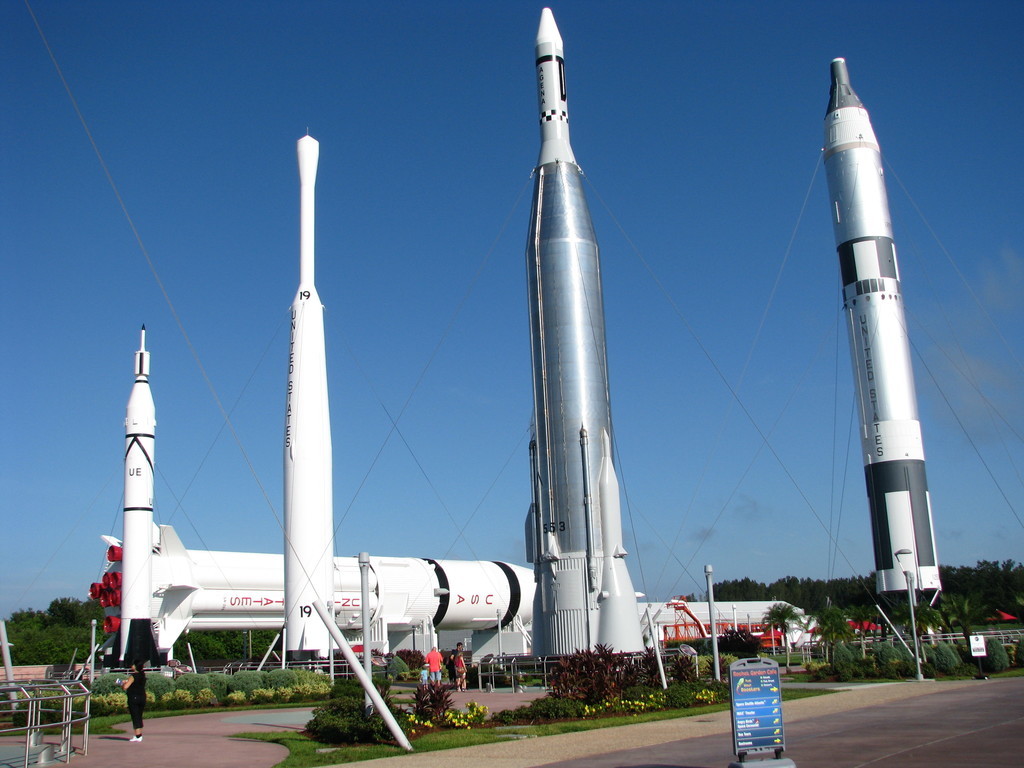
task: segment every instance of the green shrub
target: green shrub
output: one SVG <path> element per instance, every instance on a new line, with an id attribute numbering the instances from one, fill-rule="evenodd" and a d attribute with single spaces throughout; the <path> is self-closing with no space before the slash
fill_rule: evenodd
<path id="1" fill-rule="evenodd" d="M 301 701 L 320 701 L 328 698 L 332 687 L 325 680 L 319 682 L 301 683 L 296 684 L 292 689 L 294 700 Z"/>
<path id="2" fill-rule="evenodd" d="M 388 675 L 395 679 L 399 679 L 401 675 L 405 675 L 410 671 L 409 667 L 400 655 L 393 655 L 388 662 L 387 669 Z"/>
<path id="3" fill-rule="evenodd" d="M 334 681 L 330 691 L 330 698 L 353 698 L 362 699 L 364 692 L 362 687 L 358 680 L 352 676 L 348 678 L 340 678 Z"/>
<path id="4" fill-rule="evenodd" d="M 259 688 L 252 690 L 249 697 L 253 704 L 268 704 L 274 702 L 275 698 L 275 690 L 268 688 Z"/>
<path id="5" fill-rule="evenodd" d="M 170 678 L 158 673 L 150 673 L 146 675 L 146 690 L 153 693 L 154 697 L 159 700 L 166 694 L 175 690 L 175 682 Z"/>
<path id="6" fill-rule="evenodd" d="M 662 689 L 646 685 L 636 685 L 625 688 L 622 692 L 621 698 L 624 700 L 630 699 L 631 700 L 647 698 L 654 694 L 662 693 Z"/>
<path id="7" fill-rule="evenodd" d="M 228 687 L 229 692 L 242 691 L 248 696 L 258 688 L 264 688 L 268 687 L 265 683 L 265 673 L 256 671 L 243 671 L 230 676 Z"/>
<path id="8" fill-rule="evenodd" d="M 990 637 L 985 640 L 986 656 L 982 657 L 982 668 L 987 672 L 999 672 L 1003 671 L 1009 667 L 1009 659 L 1005 649 L 999 641 Z"/>
<path id="9" fill-rule="evenodd" d="M 937 671 L 943 674 L 952 674 L 962 662 L 959 655 L 952 646 L 946 643 L 941 643 L 929 649 L 929 653 L 931 661 Z"/>
<path id="10" fill-rule="evenodd" d="M 266 679 L 267 687 L 276 689 L 292 687 L 298 683 L 298 676 L 294 670 L 277 668 L 266 673 Z"/>
<path id="11" fill-rule="evenodd" d="M 1016 647 L 1015 660 L 1016 666 L 1020 667 L 1024 667 L 1024 639 L 1022 639 Z"/>
<path id="12" fill-rule="evenodd" d="M 209 686 L 217 700 L 224 700 L 229 690 L 229 685 L 230 677 L 223 673 L 209 673 L 208 677 L 210 685 Z"/>
<path id="13" fill-rule="evenodd" d="M 906 675 L 906 665 L 914 666 L 913 656 L 902 645 L 894 646 L 882 644 L 878 646 L 874 653 L 877 666 L 881 675 L 886 676 L 897 677 Z"/>
<path id="14" fill-rule="evenodd" d="M 318 684 L 323 683 L 330 687 L 331 680 L 328 676 L 312 670 L 304 669 L 294 669 L 296 677 L 296 684 L 302 685 L 305 684 Z"/>
<path id="15" fill-rule="evenodd" d="M 495 713 L 491 719 L 501 724 L 528 723 L 533 723 L 542 721 L 576 719 L 583 717 L 586 706 L 583 702 L 572 699 L 556 698 L 546 696 L 532 702 L 528 705 Z"/>
<path id="16" fill-rule="evenodd" d="M 240 690 L 229 692 L 224 699 L 229 706 L 238 706 L 246 704 L 249 701 L 246 692 Z"/>
<path id="17" fill-rule="evenodd" d="M 184 690 L 174 690 L 162 695 L 158 701 L 159 706 L 164 709 L 173 710 L 187 709 L 194 705 L 194 696 L 190 691 Z"/>
<path id="18" fill-rule="evenodd" d="M 204 674 L 190 673 L 186 673 L 175 679 L 175 690 L 184 690 L 193 694 L 193 696 L 203 689 L 212 689 L 212 684 L 208 675 Z"/>
<path id="19" fill-rule="evenodd" d="M 127 713 L 127 695 L 123 692 L 119 693 L 93 694 L 91 701 L 91 716 L 100 716 Z"/>
<path id="20" fill-rule="evenodd" d="M 213 691 L 209 688 L 204 688 L 194 694 L 194 705 L 197 707 L 211 707 L 215 706 L 219 703 L 217 698 Z"/>
<path id="21" fill-rule="evenodd" d="M 694 696 L 696 691 L 701 688 L 700 684 L 695 682 L 676 682 L 669 685 L 665 692 L 666 696 L 666 706 L 673 709 L 677 709 L 686 708 L 692 706 L 695 700 Z"/>
<path id="22" fill-rule="evenodd" d="M 713 652 L 713 646 L 711 638 L 700 638 L 689 641 L 688 643 L 693 649 L 697 651 L 698 656 L 712 656 Z"/>
<path id="23" fill-rule="evenodd" d="M 827 663 L 819 661 L 810 661 L 805 666 L 807 673 L 811 676 L 812 680 L 818 681 L 826 679 L 832 676 L 833 672 L 831 665 Z"/>
<path id="24" fill-rule="evenodd" d="M 313 710 L 313 717 L 305 727 L 314 740 L 329 744 L 374 743 L 390 741 L 390 734 L 381 716 L 375 712 L 369 717 L 365 717 L 362 699 L 344 697 L 332 699 Z"/>
<path id="25" fill-rule="evenodd" d="M 117 674 L 111 673 L 107 673 L 101 675 L 95 679 L 91 687 L 91 690 L 94 696 L 98 694 L 110 694 L 122 691 L 121 685 L 117 681 L 125 676 L 126 673 Z"/>
<path id="26" fill-rule="evenodd" d="M 677 709 L 714 703 L 728 699 L 729 693 L 728 686 L 724 683 L 713 681 L 707 682 L 673 683 L 665 691 L 665 702 L 667 707 Z"/>
<path id="27" fill-rule="evenodd" d="M 851 664 L 859 658 L 859 652 L 855 651 L 849 644 L 843 643 L 837 643 L 833 649 L 832 664 Z"/>

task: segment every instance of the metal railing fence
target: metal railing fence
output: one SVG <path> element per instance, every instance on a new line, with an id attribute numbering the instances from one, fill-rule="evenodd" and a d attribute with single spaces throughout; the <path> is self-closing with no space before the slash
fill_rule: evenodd
<path id="1" fill-rule="evenodd" d="M 39 760 L 39 754 L 49 752 L 47 759 L 68 763 L 74 753 L 87 754 L 91 696 L 88 688 L 82 681 L 34 681 L 0 685 L 0 736 L 24 735 L 24 768 Z M 43 743 L 43 731 L 59 729 L 59 743 Z M 80 748 L 74 746 L 75 726 L 82 725 Z"/>

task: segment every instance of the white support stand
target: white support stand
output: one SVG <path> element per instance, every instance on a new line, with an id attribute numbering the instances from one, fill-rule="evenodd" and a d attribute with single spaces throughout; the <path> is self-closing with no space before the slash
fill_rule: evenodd
<path id="1" fill-rule="evenodd" d="M 407 738 L 370 679 L 366 674 L 354 652 L 349 644 L 333 621 L 330 614 L 320 600 L 314 600 L 313 606 L 349 664 L 353 672 L 363 687 L 377 711 L 384 720 L 391 734 L 404 749 L 411 752 L 413 749 Z"/>

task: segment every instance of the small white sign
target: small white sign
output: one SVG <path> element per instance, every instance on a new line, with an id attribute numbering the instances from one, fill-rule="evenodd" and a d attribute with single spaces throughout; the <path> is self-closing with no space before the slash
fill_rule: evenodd
<path id="1" fill-rule="evenodd" d="M 982 636 L 976 635 L 971 635 L 970 640 L 971 655 L 974 657 L 980 657 L 987 656 L 985 645 L 985 640 Z"/>

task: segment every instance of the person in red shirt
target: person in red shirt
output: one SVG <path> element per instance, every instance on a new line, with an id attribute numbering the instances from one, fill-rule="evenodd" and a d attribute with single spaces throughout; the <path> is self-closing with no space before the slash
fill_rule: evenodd
<path id="1" fill-rule="evenodd" d="M 441 670 L 443 658 L 435 645 L 425 658 L 428 665 L 429 677 L 430 682 L 440 682 L 441 678 Z"/>

